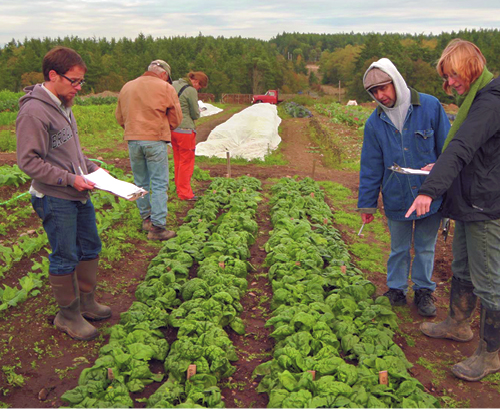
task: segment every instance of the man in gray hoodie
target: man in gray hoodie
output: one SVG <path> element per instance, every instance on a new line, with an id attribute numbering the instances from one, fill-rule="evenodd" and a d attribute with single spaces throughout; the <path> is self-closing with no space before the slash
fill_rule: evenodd
<path id="1" fill-rule="evenodd" d="M 407 303 L 406 296 L 411 264 L 411 277 L 415 294 L 414 300 L 420 315 L 427 316 L 437 315 L 432 294 L 436 286 L 432 279 L 435 245 L 441 218 L 439 211 L 441 197 L 434 201 L 430 212 L 423 217 L 413 216 L 409 219 L 405 217 L 406 209 L 412 204 L 426 176 L 395 173 L 390 168 L 395 164 L 405 168 L 430 170 L 440 154 L 450 126 L 449 121 L 440 103 L 435 97 L 417 92 L 409 87 L 393 63 L 385 57 L 371 64 L 365 74 L 363 82 L 366 90 L 377 102 L 378 106 L 366 122 L 361 157 L 360 177 L 358 207 L 363 223 L 369 223 L 374 219 L 379 195 L 382 191 L 384 210 L 391 237 L 391 251 L 387 265 L 387 285 L 390 289 L 384 295 L 388 297 L 392 305 L 403 305 Z M 412 243 L 415 255 L 412 262 L 411 251 Z"/>
<path id="2" fill-rule="evenodd" d="M 41 219 L 52 249 L 49 259 L 49 281 L 60 310 L 54 320 L 55 327 L 77 340 L 91 340 L 98 335 L 96 328 L 84 319 L 100 320 L 111 317 L 111 309 L 96 302 L 94 296 L 97 280 L 97 269 L 101 243 L 97 231 L 94 208 L 89 195 L 95 185 L 82 176 L 98 169 L 97 165 L 86 158 L 81 151 L 76 122 L 71 109 L 75 96 L 81 89 L 87 69 L 83 60 L 74 50 L 64 47 L 56 47 L 48 52 L 43 59 L 44 83 L 25 88 L 26 95 L 20 98 L 20 108 L 16 123 L 18 165 L 33 181 L 30 189 L 32 205 Z"/>

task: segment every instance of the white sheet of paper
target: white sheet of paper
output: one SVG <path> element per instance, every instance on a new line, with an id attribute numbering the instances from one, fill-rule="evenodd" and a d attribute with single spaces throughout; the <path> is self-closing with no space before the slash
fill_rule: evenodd
<path id="1" fill-rule="evenodd" d="M 126 182 L 115 178 L 109 174 L 101 168 L 96 171 L 84 176 L 88 180 L 95 183 L 95 187 L 99 189 L 108 191 L 116 195 L 124 198 L 129 200 L 135 197 L 139 197 L 147 193 L 145 190 L 131 183 Z"/>
<path id="2" fill-rule="evenodd" d="M 423 175 L 427 175 L 431 172 L 426 170 L 407 168 L 401 168 L 393 166 L 392 166 L 388 169 L 390 169 L 396 172 L 404 174 Z"/>

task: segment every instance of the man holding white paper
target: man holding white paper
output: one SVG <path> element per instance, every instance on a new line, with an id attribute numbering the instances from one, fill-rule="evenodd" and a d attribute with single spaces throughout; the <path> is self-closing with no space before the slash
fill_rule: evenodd
<path id="1" fill-rule="evenodd" d="M 94 296 L 97 283 L 97 269 L 101 243 L 97 230 L 94 208 L 88 192 L 94 188 L 94 183 L 86 180 L 83 174 L 99 170 L 98 166 L 82 155 L 76 122 L 71 108 L 75 96 L 81 89 L 87 69 L 83 60 L 74 50 L 64 47 L 56 47 L 48 52 L 43 60 L 44 83 L 28 87 L 24 90 L 26 94 L 19 100 L 20 109 L 16 121 L 17 149 L 18 166 L 33 179 L 30 189 L 32 206 L 41 219 L 51 247 L 49 271 L 49 281 L 60 310 L 55 317 L 54 326 L 77 340 L 91 340 L 98 335 L 97 329 L 86 320 L 101 320 L 111 317 L 111 309 L 96 302 Z"/>
<path id="2" fill-rule="evenodd" d="M 388 297 L 392 305 L 405 305 L 411 264 L 411 277 L 415 294 L 415 301 L 419 314 L 425 316 L 434 316 L 436 312 L 432 295 L 436 285 L 431 279 L 433 270 L 435 245 L 441 218 L 439 211 L 441 197 L 435 201 L 429 214 L 424 217 L 413 216 L 409 219 L 405 218 L 406 210 L 415 198 L 421 185 L 425 179 L 424 175 L 399 173 L 393 169 L 402 167 L 414 169 L 430 170 L 441 152 L 450 124 L 440 103 L 435 97 L 417 92 L 409 87 L 393 63 L 385 57 L 370 65 L 363 78 L 365 90 L 377 101 L 378 106 L 367 121 L 365 128 L 361 159 L 358 207 L 363 223 L 369 223 L 374 219 L 379 195 L 382 191 L 384 209 L 391 237 L 391 251 L 387 265 L 387 285 L 390 289 L 384 295 Z M 412 239 L 415 255 L 412 264 L 411 255 Z"/>

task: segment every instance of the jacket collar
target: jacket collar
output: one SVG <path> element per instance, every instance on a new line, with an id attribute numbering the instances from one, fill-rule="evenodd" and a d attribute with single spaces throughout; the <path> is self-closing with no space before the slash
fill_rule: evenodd
<path id="1" fill-rule="evenodd" d="M 145 71 L 143 75 L 142 73 L 142 76 L 148 76 L 160 78 L 160 76 L 154 72 L 150 71 L 146 71 L 146 73 Z"/>
<path id="2" fill-rule="evenodd" d="M 415 105 L 419 106 L 421 105 L 420 100 L 420 96 L 418 92 L 414 89 L 410 87 L 410 91 L 411 99 L 410 101 L 411 105 Z M 379 104 L 377 107 L 377 115 L 379 116 L 382 114 L 383 110 L 381 106 Z"/>

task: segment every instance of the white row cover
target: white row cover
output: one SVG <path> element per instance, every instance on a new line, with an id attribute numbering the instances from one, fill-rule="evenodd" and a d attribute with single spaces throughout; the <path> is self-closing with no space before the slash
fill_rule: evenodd
<path id="1" fill-rule="evenodd" d="M 214 128 L 208 137 L 207 141 L 199 143 L 196 147 L 195 155 L 202 156 L 225 158 L 227 150 L 232 158 L 243 158 L 249 160 L 258 158 L 263 160 L 268 153 L 276 149 L 281 141 L 278 131 L 278 127 L 281 122 L 281 118 L 277 115 L 277 106 L 267 103 L 261 103 L 247 108 L 231 117 L 230 119 Z"/>
<path id="2" fill-rule="evenodd" d="M 223 111 L 224 110 L 213 105 L 208 103 L 204 103 L 203 101 L 199 100 L 198 103 L 200 110 L 200 117 L 204 117 L 216 114 Z"/>

